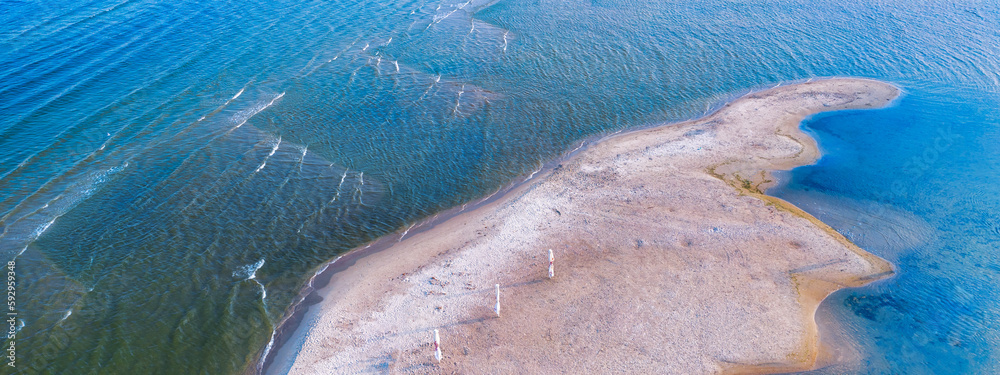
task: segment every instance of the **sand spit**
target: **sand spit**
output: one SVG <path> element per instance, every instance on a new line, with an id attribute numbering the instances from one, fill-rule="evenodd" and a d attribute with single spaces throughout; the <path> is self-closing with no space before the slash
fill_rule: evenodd
<path id="1" fill-rule="evenodd" d="M 788 203 L 761 193 L 770 183 L 768 171 L 813 163 L 819 157 L 815 141 L 797 128 L 805 116 L 822 111 L 882 107 L 898 95 L 898 89 L 886 83 L 860 79 L 831 79 L 780 87 L 742 97 L 707 118 L 623 134 L 599 142 L 492 203 L 449 220 L 382 251 L 363 256 L 352 266 L 336 274 L 320 293 L 324 300 L 309 310 L 300 329 L 303 344 L 291 367 L 291 374 L 370 373 L 734 373 L 787 371 L 812 367 L 820 353 L 814 315 L 818 303 L 832 291 L 892 275 L 890 264 L 860 249 L 822 223 Z M 440 330 L 443 360 L 434 361 L 433 330 Z M 494 315 L 494 284 L 501 284 L 501 317 Z M 555 252 L 555 278 L 547 279 L 548 248 Z"/>

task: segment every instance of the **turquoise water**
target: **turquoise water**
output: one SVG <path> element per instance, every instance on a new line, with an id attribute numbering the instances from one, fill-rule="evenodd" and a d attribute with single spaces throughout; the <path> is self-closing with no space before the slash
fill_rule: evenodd
<path id="1" fill-rule="evenodd" d="M 829 155 L 815 165 L 795 169 L 787 186 L 771 193 L 797 203 L 859 244 L 893 263 L 898 274 L 892 279 L 862 288 L 840 291 L 829 298 L 822 308 L 843 326 L 839 329 L 869 353 L 860 369 L 837 366 L 816 373 L 872 372 L 879 373 L 994 373 L 998 371 L 998 328 L 995 323 L 1000 319 L 1000 253 L 1000 201 L 996 184 L 1000 163 L 1000 113 L 995 112 L 1000 98 L 976 90 L 934 88 L 907 92 L 895 108 L 866 112 L 849 111 L 815 116 L 803 125 L 817 136 Z"/>
<path id="2" fill-rule="evenodd" d="M 898 266 L 898 278 L 834 295 L 822 307 L 859 351 L 865 372 L 989 372 L 997 370 L 996 290 L 999 189 L 992 184 L 997 168 L 1000 90 L 1000 6 L 986 3 L 950 4 L 864 1 L 859 3 L 763 2 L 497 1 L 213 2 L 130 0 L 0 1 L 0 261 L 15 260 L 17 279 L 17 373 L 218 374 L 257 371 L 274 329 L 316 268 L 340 253 L 447 208 L 493 193 L 590 136 L 698 116 L 733 95 L 785 81 L 841 75 L 881 78 L 903 87 L 906 95 L 891 109 L 819 116 L 808 124 L 829 154 L 818 165 L 796 169 L 778 194 L 820 215 L 851 203 L 875 219 L 890 216 L 912 231 L 885 233 L 882 219 L 856 220 L 841 212 L 825 217 L 839 230 Z M 950 131 L 948 147 L 934 148 L 939 129 Z M 934 150 L 920 166 L 906 164 L 914 155 L 923 158 L 928 146 Z"/>

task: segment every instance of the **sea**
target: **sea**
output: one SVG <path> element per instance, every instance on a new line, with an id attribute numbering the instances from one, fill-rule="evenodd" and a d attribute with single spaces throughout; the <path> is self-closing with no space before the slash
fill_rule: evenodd
<path id="1" fill-rule="evenodd" d="M 739 95 L 785 83 L 840 76 L 876 78 L 899 86 L 903 95 L 884 110 L 828 112 L 808 118 L 802 128 L 817 138 L 825 156 L 816 164 L 779 173 L 782 183 L 768 192 L 803 207 L 867 250 L 894 263 L 893 278 L 830 295 L 817 314 L 823 338 L 841 342 L 835 360 L 815 373 L 923 374 L 1000 372 L 1000 41 L 1000 5 L 992 1 L 466 0 L 215 1 L 103 0 L 0 0 L 0 256 L 8 279 L 1 374 L 249 374 L 266 372 L 265 358 L 282 344 L 277 335 L 311 278 L 331 260 L 349 250 L 510 186 L 587 140 L 613 133 L 702 117 Z"/>

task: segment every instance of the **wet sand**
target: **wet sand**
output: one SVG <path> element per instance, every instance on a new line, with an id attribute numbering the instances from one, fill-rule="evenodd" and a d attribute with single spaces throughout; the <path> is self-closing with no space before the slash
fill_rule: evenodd
<path id="1" fill-rule="evenodd" d="M 814 317 L 818 305 L 829 293 L 844 287 L 858 286 L 893 274 L 889 263 L 860 249 L 820 221 L 784 201 L 762 194 L 773 182 L 769 172 L 814 163 L 819 155 L 815 141 L 797 128 L 804 117 L 822 111 L 883 107 L 900 93 L 894 86 L 877 81 L 839 78 L 773 88 L 741 97 L 706 118 L 622 134 L 599 142 L 490 203 L 450 219 L 381 251 L 360 255 L 353 264 L 333 274 L 330 283 L 318 292 L 323 300 L 309 309 L 290 344 L 297 355 L 276 366 L 293 374 L 364 373 L 754 373 L 809 369 L 821 353 Z M 435 362 L 431 342 L 435 328 L 440 331 L 443 359 Z M 494 284 L 501 284 L 501 316 L 494 315 Z M 555 252 L 555 278 L 547 278 L 548 248 Z"/>

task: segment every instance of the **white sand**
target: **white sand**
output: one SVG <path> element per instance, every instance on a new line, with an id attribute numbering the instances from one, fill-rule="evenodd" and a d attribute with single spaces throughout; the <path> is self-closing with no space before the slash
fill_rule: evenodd
<path id="1" fill-rule="evenodd" d="M 311 308 L 300 329 L 305 341 L 291 368 L 291 374 L 372 373 L 670 373 L 769 372 L 811 368 L 820 348 L 813 317 L 818 303 L 835 289 L 859 285 L 891 274 L 890 264 L 858 248 L 824 224 L 785 202 L 759 193 L 768 184 L 768 171 L 813 163 L 819 155 L 814 140 L 797 129 L 804 116 L 821 111 L 881 107 L 899 94 L 890 84 L 860 79 L 831 79 L 776 88 L 742 97 L 708 118 L 624 134 L 600 142 L 493 203 L 458 216 L 383 251 L 364 256 L 356 264 L 334 275 L 330 285 L 319 292 L 325 300 Z M 444 360 L 433 361 L 433 329 L 440 330 Z M 501 317 L 494 317 L 495 283 L 502 284 Z M 555 250 L 555 279 L 547 279 L 548 249 Z"/>

